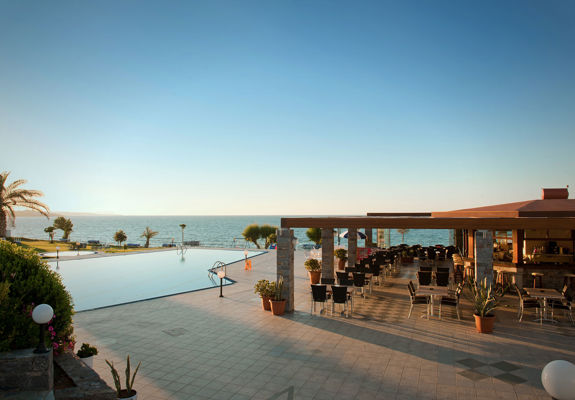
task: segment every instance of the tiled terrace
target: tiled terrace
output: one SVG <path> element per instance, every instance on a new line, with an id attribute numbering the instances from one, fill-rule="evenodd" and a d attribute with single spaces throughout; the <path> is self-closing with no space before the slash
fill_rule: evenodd
<path id="1" fill-rule="evenodd" d="M 228 273 L 237 283 L 224 289 L 225 298 L 218 298 L 218 288 L 76 314 L 75 323 L 78 342 L 89 342 L 98 346 L 100 353 L 95 362 L 95 370 L 111 384 L 110 374 L 104 360 L 108 358 L 123 367 L 126 354 L 130 354 L 132 361 L 143 361 L 135 386 L 139 399 L 496 399 L 550 399 L 540 384 L 540 372 L 545 364 L 556 359 L 575 361 L 575 329 L 564 322 L 556 326 L 515 322 L 516 297 L 509 297 L 510 306 L 500 309 L 494 335 L 476 334 L 470 309 L 464 306 L 462 320 L 458 322 L 451 310 L 444 311 L 444 320 L 418 318 L 421 309 L 415 309 L 411 319 L 407 319 L 409 304 L 405 283 L 414 277 L 415 267 L 405 268 L 365 300 L 357 300 L 353 318 L 309 313 L 309 284 L 303 264 L 304 252 L 296 252 L 296 311 L 292 316 L 276 317 L 262 310 L 260 300 L 253 293 L 253 283 L 258 279 L 275 279 L 275 255 L 274 251 L 253 259 L 253 271 L 245 271 L 240 263 L 228 267 Z"/>

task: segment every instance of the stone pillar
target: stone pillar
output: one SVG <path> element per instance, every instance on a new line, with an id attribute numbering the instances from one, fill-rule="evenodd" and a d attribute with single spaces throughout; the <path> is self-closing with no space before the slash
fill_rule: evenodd
<path id="1" fill-rule="evenodd" d="M 0 353 L 0 392 L 1 390 L 0 398 L 4 398 L 3 394 L 8 398 L 21 399 L 54 399 L 53 390 L 54 377 L 53 362 L 53 354 L 51 350 L 46 353 L 38 354 L 34 353 L 34 349 L 23 349 Z"/>
<path id="2" fill-rule="evenodd" d="M 493 236 L 491 231 L 483 230 L 475 231 L 474 243 L 475 245 L 475 276 L 477 282 L 481 282 L 485 279 L 487 279 L 487 285 L 491 284 L 493 280 Z"/>
<path id="3" fill-rule="evenodd" d="M 365 243 L 366 247 L 371 247 L 373 244 L 373 229 L 369 228 L 365 228 L 366 239 Z"/>
<path id="4" fill-rule="evenodd" d="M 468 230 L 467 233 L 467 257 L 471 257 L 470 258 L 474 257 L 474 252 L 475 246 L 474 244 L 475 230 Z"/>
<path id="5" fill-rule="evenodd" d="M 512 262 L 516 264 L 523 264 L 523 260 L 524 238 L 524 230 L 512 230 L 513 252 L 513 257 Z"/>
<path id="6" fill-rule="evenodd" d="M 294 230 L 287 228 L 281 228 L 277 230 L 277 267 L 277 279 L 282 275 L 284 284 L 283 296 L 286 300 L 285 312 L 293 312 L 294 308 L 294 247 L 293 243 L 294 237 Z"/>
<path id="7" fill-rule="evenodd" d="M 355 228 L 349 228 L 348 231 L 348 266 L 351 267 L 355 267 L 355 265 L 357 257 L 357 229 Z"/>
<path id="8" fill-rule="evenodd" d="M 334 236 L 332 228 L 321 228 L 322 242 L 322 278 L 334 278 Z"/>

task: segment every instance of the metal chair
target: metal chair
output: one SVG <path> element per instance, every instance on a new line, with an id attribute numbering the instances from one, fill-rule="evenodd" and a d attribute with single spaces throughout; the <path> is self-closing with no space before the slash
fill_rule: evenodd
<path id="1" fill-rule="evenodd" d="M 436 285 L 439 286 L 448 286 L 449 282 L 449 272 L 437 272 L 436 275 Z"/>
<path id="2" fill-rule="evenodd" d="M 441 299 L 439 306 L 439 319 L 441 319 L 442 315 L 442 306 L 445 305 L 455 307 L 457 318 L 460 321 L 459 302 L 460 296 L 462 291 L 462 287 L 463 286 L 459 285 L 453 294 L 448 296 L 443 296 Z"/>
<path id="3" fill-rule="evenodd" d="M 519 303 L 518 318 L 520 323 L 522 321 L 523 315 L 525 309 L 534 308 L 536 309 L 536 317 L 541 311 L 541 305 L 538 299 L 528 297 L 528 296 L 524 295 L 517 285 L 515 283 L 514 286 L 519 298 Z"/>
<path id="4" fill-rule="evenodd" d="M 335 283 L 335 279 L 333 278 L 321 278 L 321 284 L 328 285 L 336 284 Z"/>
<path id="5" fill-rule="evenodd" d="M 417 296 L 415 293 L 415 289 L 413 283 L 410 281 L 408 285 L 408 289 L 410 298 L 410 307 L 408 315 L 408 319 L 409 319 L 412 313 L 413 308 L 417 305 L 426 305 L 426 313 L 428 320 L 429 318 L 429 313 L 430 311 L 429 307 L 430 305 L 428 296 Z"/>
<path id="6" fill-rule="evenodd" d="M 348 304 L 352 301 L 349 295 L 347 290 L 348 290 L 346 286 L 340 286 L 332 285 L 332 316 L 335 311 L 335 304 L 343 304 L 344 308 L 344 312 L 346 313 L 346 317 L 349 317 L 349 309 Z"/>
<path id="7" fill-rule="evenodd" d="M 426 286 L 431 284 L 431 279 L 432 275 L 431 271 L 419 271 L 417 272 L 419 284 L 420 285 Z"/>
<path id="8" fill-rule="evenodd" d="M 325 311 L 325 304 L 328 298 L 327 290 L 327 286 L 325 285 L 313 284 L 315 285 L 311 285 L 312 291 L 312 304 L 311 313 L 314 314 L 316 306 L 315 308 L 316 303 L 322 303 L 322 309 L 320 312 L 320 314 Z"/>

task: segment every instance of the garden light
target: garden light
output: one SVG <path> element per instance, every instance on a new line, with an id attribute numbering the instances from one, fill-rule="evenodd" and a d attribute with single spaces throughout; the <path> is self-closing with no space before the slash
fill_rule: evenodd
<path id="1" fill-rule="evenodd" d="M 33 309 L 32 315 L 33 321 L 40 326 L 39 332 L 39 340 L 38 347 L 34 351 L 34 353 L 46 353 L 50 350 L 46 348 L 45 343 L 45 333 L 46 325 L 50 322 L 53 317 L 54 313 L 52 307 L 47 304 L 40 304 Z"/>
<path id="2" fill-rule="evenodd" d="M 223 270 L 218 271 L 217 274 L 217 275 L 220 280 L 220 296 L 218 297 L 224 297 L 223 294 L 223 279 L 224 279 L 226 275 L 225 270 L 221 269 Z"/>
<path id="3" fill-rule="evenodd" d="M 541 379 L 544 388 L 554 399 L 561 400 L 575 400 L 575 365 L 565 360 L 555 360 L 548 363 L 542 370 Z"/>

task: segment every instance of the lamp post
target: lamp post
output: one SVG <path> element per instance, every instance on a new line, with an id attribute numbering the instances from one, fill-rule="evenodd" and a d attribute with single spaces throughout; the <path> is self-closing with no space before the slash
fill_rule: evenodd
<path id="1" fill-rule="evenodd" d="M 217 275 L 220 280 L 220 293 L 219 297 L 224 297 L 223 294 L 223 279 L 224 279 L 226 275 L 225 270 L 224 271 L 223 269 L 219 271 L 218 270 Z"/>
<path id="2" fill-rule="evenodd" d="M 245 261 L 247 261 L 248 251 L 249 250 L 245 249 L 244 250 L 243 254 L 244 252 Z"/>
<path id="3" fill-rule="evenodd" d="M 80 247 L 80 243 L 78 242 L 76 242 L 77 254 L 78 257 L 79 255 Z"/>
<path id="4" fill-rule="evenodd" d="M 32 317 L 35 323 L 39 324 L 39 342 L 37 347 L 33 352 L 40 354 L 49 352 L 49 348 L 46 348 L 45 341 L 45 334 L 46 324 L 48 324 L 52 318 L 54 314 L 53 310 L 51 306 L 47 304 L 40 304 L 34 308 L 32 313 Z"/>
<path id="5" fill-rule="evenodd" d="M 59 253 L 60 247 L 58 246 L 56 247 L 57 259 L 57 269 L 59 269 Z"/>

